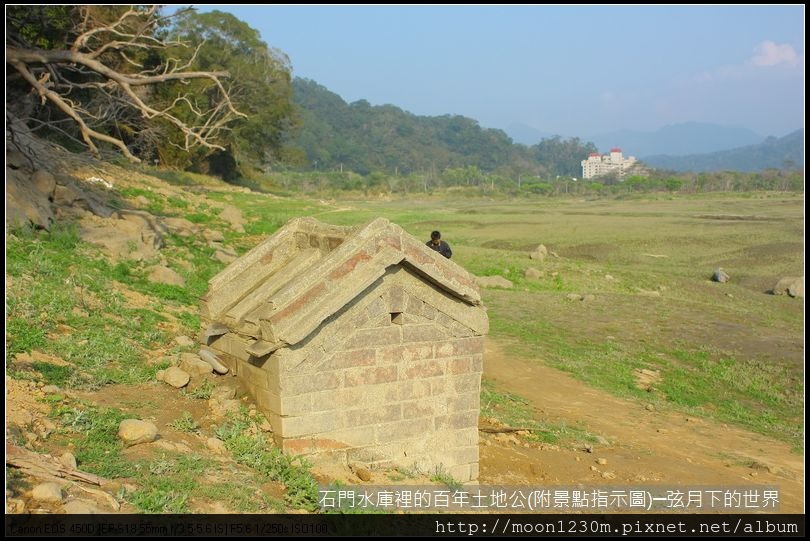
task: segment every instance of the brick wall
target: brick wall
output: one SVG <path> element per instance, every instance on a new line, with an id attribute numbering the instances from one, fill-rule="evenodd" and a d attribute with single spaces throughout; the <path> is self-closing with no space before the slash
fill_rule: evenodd
<path id="1" fill-rule="evenodd" d="M 330 453 L 347 460 L 391 466 L 416 467 L 429 474 L 440 469 L 462 482 L 478 478 L 478 422 L 484 338 L 459 321 L 482 316 L 468 311 L 483 311 L 452 298 L 400 267 L 391 271 L 318 329 L 309 339 L 292 347 L 280 349 L 259 363 L 243 352 L 247 342 L 229 334 L 216 342 L 213 347 L 230 354 L 229 362 L 270 421 L 278 444 L 285 450 L 296 453 Z"/>

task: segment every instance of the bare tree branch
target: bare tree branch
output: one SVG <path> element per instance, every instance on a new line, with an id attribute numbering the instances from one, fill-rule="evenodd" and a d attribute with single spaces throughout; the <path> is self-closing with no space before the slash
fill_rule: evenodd
<path id="1" fill-rule="evenodd" d="M 130 161 L 140 161 L 127 147 L 119 131 L 116 138 L 103 132 L 102 126 L 116 124 L 126 107 L 148 121 L 159 119 L 169 123 L 184 135 L 184 151 L 199 146 L 211 149 L 225 150 L 216 141 L 218 134 L 234 119 L 247 116 L 237 110 L 221 80 L 230 76 L 224 71 L 189 71 L 199 50 L 199 45 L 188 62 L 182 63 L 179 59 L 165 58 L 156 66 L 147 68 L 130 55 L 182 46 L 179 42 L 161 40 L 154 36 L 160 22 L 176 15 L 160 17 L 154 5 L 147 9 L 129 8 L 113 22 L 99 21 L 91 5 L 79 8 L 81 20 L 76 27 L 77 35 L 67 49 L 40 49 L 24 45 L 24 40 L 14 36 L 7 37 L 6 61 L 31 87 L 44 103 L 49 102 L 74 121 L 84 142 L 94 154 L 99 155 L 95 140 L 115 145 Z M 135 89 L 168 83 L 187 84 L 193 80 L 205 80 L 212 86 L 208 111 L 200 108 L 186 95 L 175 97 L 169 106 L 156 106 L 150 103 L 150 93 Z M 179 110 L 188 111 L 197 121 L 192 124 L 177 115 Z M 130 73 L 124 70 L 135 67 L 137 71 Z M 84 98 L 75 97 L 74 90 Z"/>

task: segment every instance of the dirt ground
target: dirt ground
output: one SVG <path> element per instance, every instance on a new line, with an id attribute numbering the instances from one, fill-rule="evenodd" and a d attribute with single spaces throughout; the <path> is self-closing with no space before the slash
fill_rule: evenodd
<path id="1" fill-rule="evenodd" d="M 483 485 L 527 485 L 633 488 L 654 485 L 684 491 L 701 488 L 752 488 L 756 486 L 778 487 L 782 513 L 804 513 L 804 459 L 785 443 L 734 427 L 669 411 L 648 410 L 645 404 L 619 398 L 589 387 L 558 370 L 544 366 L 540 361 L 520 358 L 506 353 L 502 345 L 488 339 L 485 357 L 485 377 L 494 382 L 499 390 L 508 391 L 527 399 L 540 419 L 550 422 L 577 425 L 602 438 L 605 444 L 595 444 L 591 450 L 551 446 L 525 447 L 519 443 L 482 434 L 479 482 Z"/>

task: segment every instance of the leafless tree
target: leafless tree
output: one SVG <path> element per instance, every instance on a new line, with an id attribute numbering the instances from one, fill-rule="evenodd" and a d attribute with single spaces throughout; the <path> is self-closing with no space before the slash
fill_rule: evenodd
<path id="1" fill-rule="evenodd" d="M 219 71 L 191 71 L 196 51 L 189 60 L 182 61 L 171 54 L 188 44 L 161 39 L 159 30 L 170 17 L 162 16 L 156 6 L 119 8 L 120 17 L 110 17 L 111 9 L 98 6 L 75 6 L 74 25 L 64 48 L 39 48 L 27 41 L 23 32 L 9 32 L 9 17 L 7 13 L 6 63 L 25 81 L 42 105 L 50 103 L 75 124 L 80 138 L 95 155 L 100 154 L 96 142 L 104 142 L 116 146 L 131 162 L 141 161 L 131 151 L 117 126 L 128 117 L 140 122 L 142 132 L 154 138 L 155 129 L 146 126 L 165 124 L 172 126 L 182 134 L 182 142 L 174 142 L 186 150 L 201 147 L 224 150 L 216 139 L 234 118 L 246 116 L 235 108 L 223 82 L 230 74 Z M 155 87 L 168 84 L 188 89 L 169 98 L 156 99 Z M 205 83 L 206 89 L 200 89 L 199 82 Z"/>

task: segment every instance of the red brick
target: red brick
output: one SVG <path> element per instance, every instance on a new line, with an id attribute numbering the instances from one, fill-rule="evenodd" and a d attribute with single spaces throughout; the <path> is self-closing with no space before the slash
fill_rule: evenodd
<path id="1" fill-rule="evenodd" d="M 397 366 L 389 366 L 387 367 L 363 368 L 353 369 L 345 373 L 345 386 L 350 387 L 362 385 L 370 385 L 395 381 L 397 378 Z"/>
<path id="2" fill-rule="evenodd" d="M 374 365 L 376 357 L 374 349 L 363 349 L 362 350 L 342 351 L 336 353 L 329 359 L 325 362 L 323 366 L 329 369 L 340 369 L 363 366 L 369 366 Z"/>
<path id="3" fill-rule="evenodd" d="M 378 364 L 382 365 L 389 364 L 399 364 L 406 362 L 425 360 L 433 357 L 433 345 L 411 344 L 405 346 L 397 346 L 381 348 L 377 350 L 377 354 Z M 395 326 L 398 330 L 400 326 Z"/>
<path id="4" fill-rule="evenodd" d="M 371 259 L 371 256 L 365 252 L 360 252 L 355 254 L 344 262 L 337 268 L 330 273 L 328 277 L 329 280 L 335 280 L 348 274 L 354 270 L 358 264 Z"/>
<path id="5" fill-rule="evenodd" d="M 308 291 L 295 300 L 295 301 L 280 311 L 275 313 L 271 316 L 270 321 L 274 323 L 284 321 L 284 319 L 306 305 L 317 302 L 317 298 L 325 293 L 326 289 L 324 283 L 320 283 Z"/>
<path id="6" fill-rule="evenodd" d="M 386 327 L 357 330 L 345 343 L 342 348 L 347 350 L 354 349 L 362 349 L 397 344 L 401 341 L 400 326 L 392 326 L 390 325 Z"/>
<path id="7" fill-rule="evenodd" d="M 443 365 L 434 360 L 423 362 L 415 363 L 405 368 L 405 376 L 409 379 L 426 378 L 443 375 L 444 371 Z"/>
<path id="8" fill-rule="evenodd" d="M 402 339 L 403 343 L 416 342 L 429 342 L 442 341 L 447 339 L 447 335 L 441 328 L 431 324 L 423 324 L 421 325 L 405 325 L 402 329 L 403 337 Z"/>
<path id="9" fill-rule="evenodd" d="M 448 373 L 457 375 L 471 372 L 472 363 L 471 362 L 471 358 L 467 357 L 463 357 L 459 358 L 453 358 L 448 360 Z"/>

